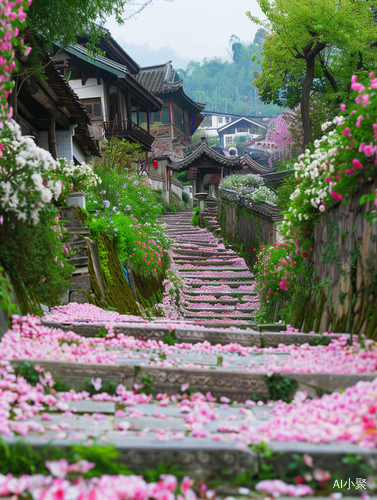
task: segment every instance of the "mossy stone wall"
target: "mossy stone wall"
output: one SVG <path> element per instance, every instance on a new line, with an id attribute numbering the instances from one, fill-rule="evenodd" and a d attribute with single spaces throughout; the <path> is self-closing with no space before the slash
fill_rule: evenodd
<path id="1" fill-rule="evenodd" d="M 360 197 L 365 194 L 374 192 L 377 188 L 377 179 L 364 185 L 346 205 L 337 204 L 323 214 L 314 231 L 314 242 L 312 259 L 313 269 L 313 290 L 294 319 L 295 326 L 305 331 L 352 332 L 365 334 L 369 337 L 377 339 L 377 225 L 372 225 L 365 220 L 364 215 L 375 209 L 373 201 L 360 206 Z"/>
<path id="2" fill-rule="evenodd" d="M 218 207 L 219 220 L 221 228 L 221 235 L 227 244 L 232 244 L 234 250 L 238 252 L 244 257 L 247 264 L 251 268 L 255 263 L 257 250 L 262 245 L 275 243 L 276 239 L 275 223 L 244 208 L 224 200 L 220 199 Z"/>

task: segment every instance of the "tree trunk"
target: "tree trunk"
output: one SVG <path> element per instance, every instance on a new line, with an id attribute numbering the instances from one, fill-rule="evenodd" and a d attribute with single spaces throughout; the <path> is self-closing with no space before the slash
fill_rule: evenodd
<path id="1" fill-rule="evenodd" d="M 314 78 L 314 74 L 315 56 L 311 56 L 306 59 L 306 75 L 303 87 L 301 99 L 301 113 L 303 129 L 303 146 L 304 150 L 307 145 L 312 141 L 312 128 L 310 118 L 310 94 Z"/>
<path id="2" fill-rule="evenodd" d="M 305 47 L 303 47 L 303 57 L 306 62 L 306 75 L 303 87 L 301 99 L 301 113 L 303 129 L 303 145 L 304 149 L 312 140 L 312 129 L 310 119 L 310 94 L 314 78 L 315 62 L 316 57 L 326 46 L 326 44 L 322 42 L 318 42 L 313 46 L 313 42 L 311 42 Z"/>

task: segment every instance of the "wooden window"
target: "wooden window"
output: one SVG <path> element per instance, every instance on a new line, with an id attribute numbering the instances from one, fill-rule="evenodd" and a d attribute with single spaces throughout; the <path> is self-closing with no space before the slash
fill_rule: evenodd
<path id="1" fill-rule="evenodd" d="M 101 98 L 92 98 L 90 99 L 81 99 L 81 101 L 84 105 L 88 114 L 90 115 L 92 120 L 102 120 L 103 117 L 102 112 Z"/>
<path id="2" fill-rule="evenodd" d="M 218 124 L 222 124 L 223 122 L 223 117 L 218 117 Z"/>

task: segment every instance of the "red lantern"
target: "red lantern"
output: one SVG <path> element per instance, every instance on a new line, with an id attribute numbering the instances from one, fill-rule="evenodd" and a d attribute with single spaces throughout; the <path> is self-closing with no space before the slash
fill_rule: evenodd
<path id="1" fill-rule="evenodd" d="M 157 169 L 158 167 L 158 161 L 157 160 L 153 160 L 153 167 Z"/>

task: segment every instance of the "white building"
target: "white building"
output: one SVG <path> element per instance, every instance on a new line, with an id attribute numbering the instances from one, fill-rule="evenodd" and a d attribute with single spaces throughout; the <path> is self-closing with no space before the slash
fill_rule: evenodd
<path id="1" fill-rule="evenodd" d="M 265 134 L 268 128 L 260 122 L 258 119 L 225 113 L 202 111 L 205 117 L 201 125 L 201 127 L 204 133 L 209 136 L 214 136 L 218 135 L 220 138 L 220 145 L 224 147 L 234 145 L 236 137 L 244 137 L 251 140 Z"/>

